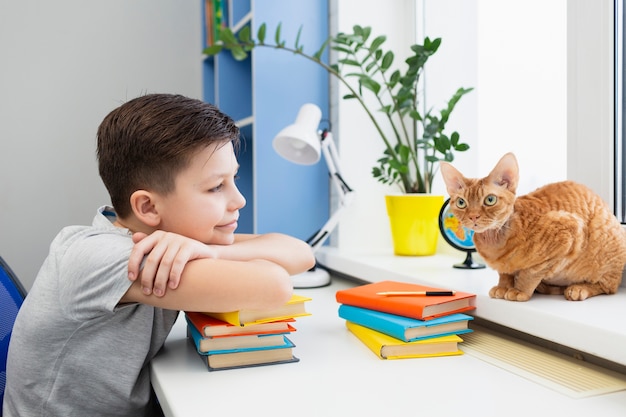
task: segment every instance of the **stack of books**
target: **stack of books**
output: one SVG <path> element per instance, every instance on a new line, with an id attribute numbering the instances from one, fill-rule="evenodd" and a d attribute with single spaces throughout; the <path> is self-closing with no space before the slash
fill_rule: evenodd
<path id="1" fill-rule="evenodd" d="M 458 335 L 470 332 L 469 322 L 474 318 L 462 313 L 475 309 L 475 294 L 451 291 L 414 284 L 392 281 L 383 281 L 338 291 L 335 298 L 340 304 L 338 315 L 346 320 L 346 327 L 381 359 L 394 359 L 459 355 L 463 353 L 458 347 L 462 340 Z"/>
<path id="2" fill-rule="evenodd" d="M 293 295 L 290 301 L 280 308 L 273 310 L 242 310 L 225 313 L 201 312 L 185 312 L 189 339 L 207 366 L 209 371 L 295 362 L 300 360 L 292 354 L 295 346 L 287 336 L 296 329 L 293 325 L 295 318 L 310 315 L 306 310 L 305 304 L 310 298 L 298 295 Z"/>

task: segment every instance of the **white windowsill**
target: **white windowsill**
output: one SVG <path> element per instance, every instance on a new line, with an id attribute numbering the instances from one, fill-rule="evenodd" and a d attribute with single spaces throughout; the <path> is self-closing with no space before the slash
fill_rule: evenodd
<path id="1" fill-rule="evenodd" d="M 323 246 L 316 254 L 319 264 L 328 269 L 349 277 L 368 282 L 392 280 L 420 283 L 426 285 L 473 293 L 477 295 L 477 308 L 471 315 L 585 353 L 626 366 L 626 288 L 622 287 L 616 295 L 594 297 L 581 302 L 566 301 L 562 296 L 549 296 L 536 294 L 527 302 L 514 302 L 491 299 L 488 295 L 489 289 L 498 282 L 498 274 L 491 269 L 471 270 L 455 269 L 452 265 L 463 261 L 466 255 L 460 252 L 456 255 L 439 254 L 427 257 L 408 257 L 394 256 L 391 251 L 359 252 Z"/>

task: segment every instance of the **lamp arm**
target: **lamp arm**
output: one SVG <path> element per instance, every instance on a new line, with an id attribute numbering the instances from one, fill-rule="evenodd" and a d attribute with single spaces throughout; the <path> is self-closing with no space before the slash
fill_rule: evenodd
<path id="1" fill-rule="evenodd" d="M 337 225 L 342 214 L 345 209 L 352 201 L 353 191 L 344 180 L 339 170 L 339 163 L 338 152 L 332 135 L 329 131 L 325 130 L 321 133 L 322 152 L 329 171 L 330 179 L 338 194 L 339 201 L 337 208 L 320 230 L 306 241 L 315 251 L 321 247 Z"/>

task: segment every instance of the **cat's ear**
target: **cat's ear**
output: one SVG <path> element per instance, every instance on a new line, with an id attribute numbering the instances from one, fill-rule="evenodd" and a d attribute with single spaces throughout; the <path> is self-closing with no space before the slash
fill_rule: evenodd
<path id="1" fill-rule="evenodd" d="M 452 195 L 459 192 L 461 189 L 465 188 L 465 177 L 455 168 L 451 164 L 447 162 L 442 161 L 440 164 L 440 168 L 448 193 L 448 194 Z"/>
<path id="2" fill-rule="evenodd" d="M 488 178 L 492 183 L 506 188 L 512 192 L 515 192 L 519 181 L 519 170 L 516 158 L 513 153 L 507 153 L 499 161 L 489 175 Z"/>

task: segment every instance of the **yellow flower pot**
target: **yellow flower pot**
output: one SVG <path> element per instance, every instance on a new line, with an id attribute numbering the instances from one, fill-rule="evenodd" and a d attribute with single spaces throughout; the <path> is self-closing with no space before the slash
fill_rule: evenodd
<path id="1" fill-rule="evenodd" d="M 435 254 L 439 235 L 438 219 L 439 213 L 444 202 L 444 197 L 425 194 L 407 194 L 403 195 L 385 195 L 387 211 L 390 223 L 395 255 L 410 256 L 426 256 Z"/>

